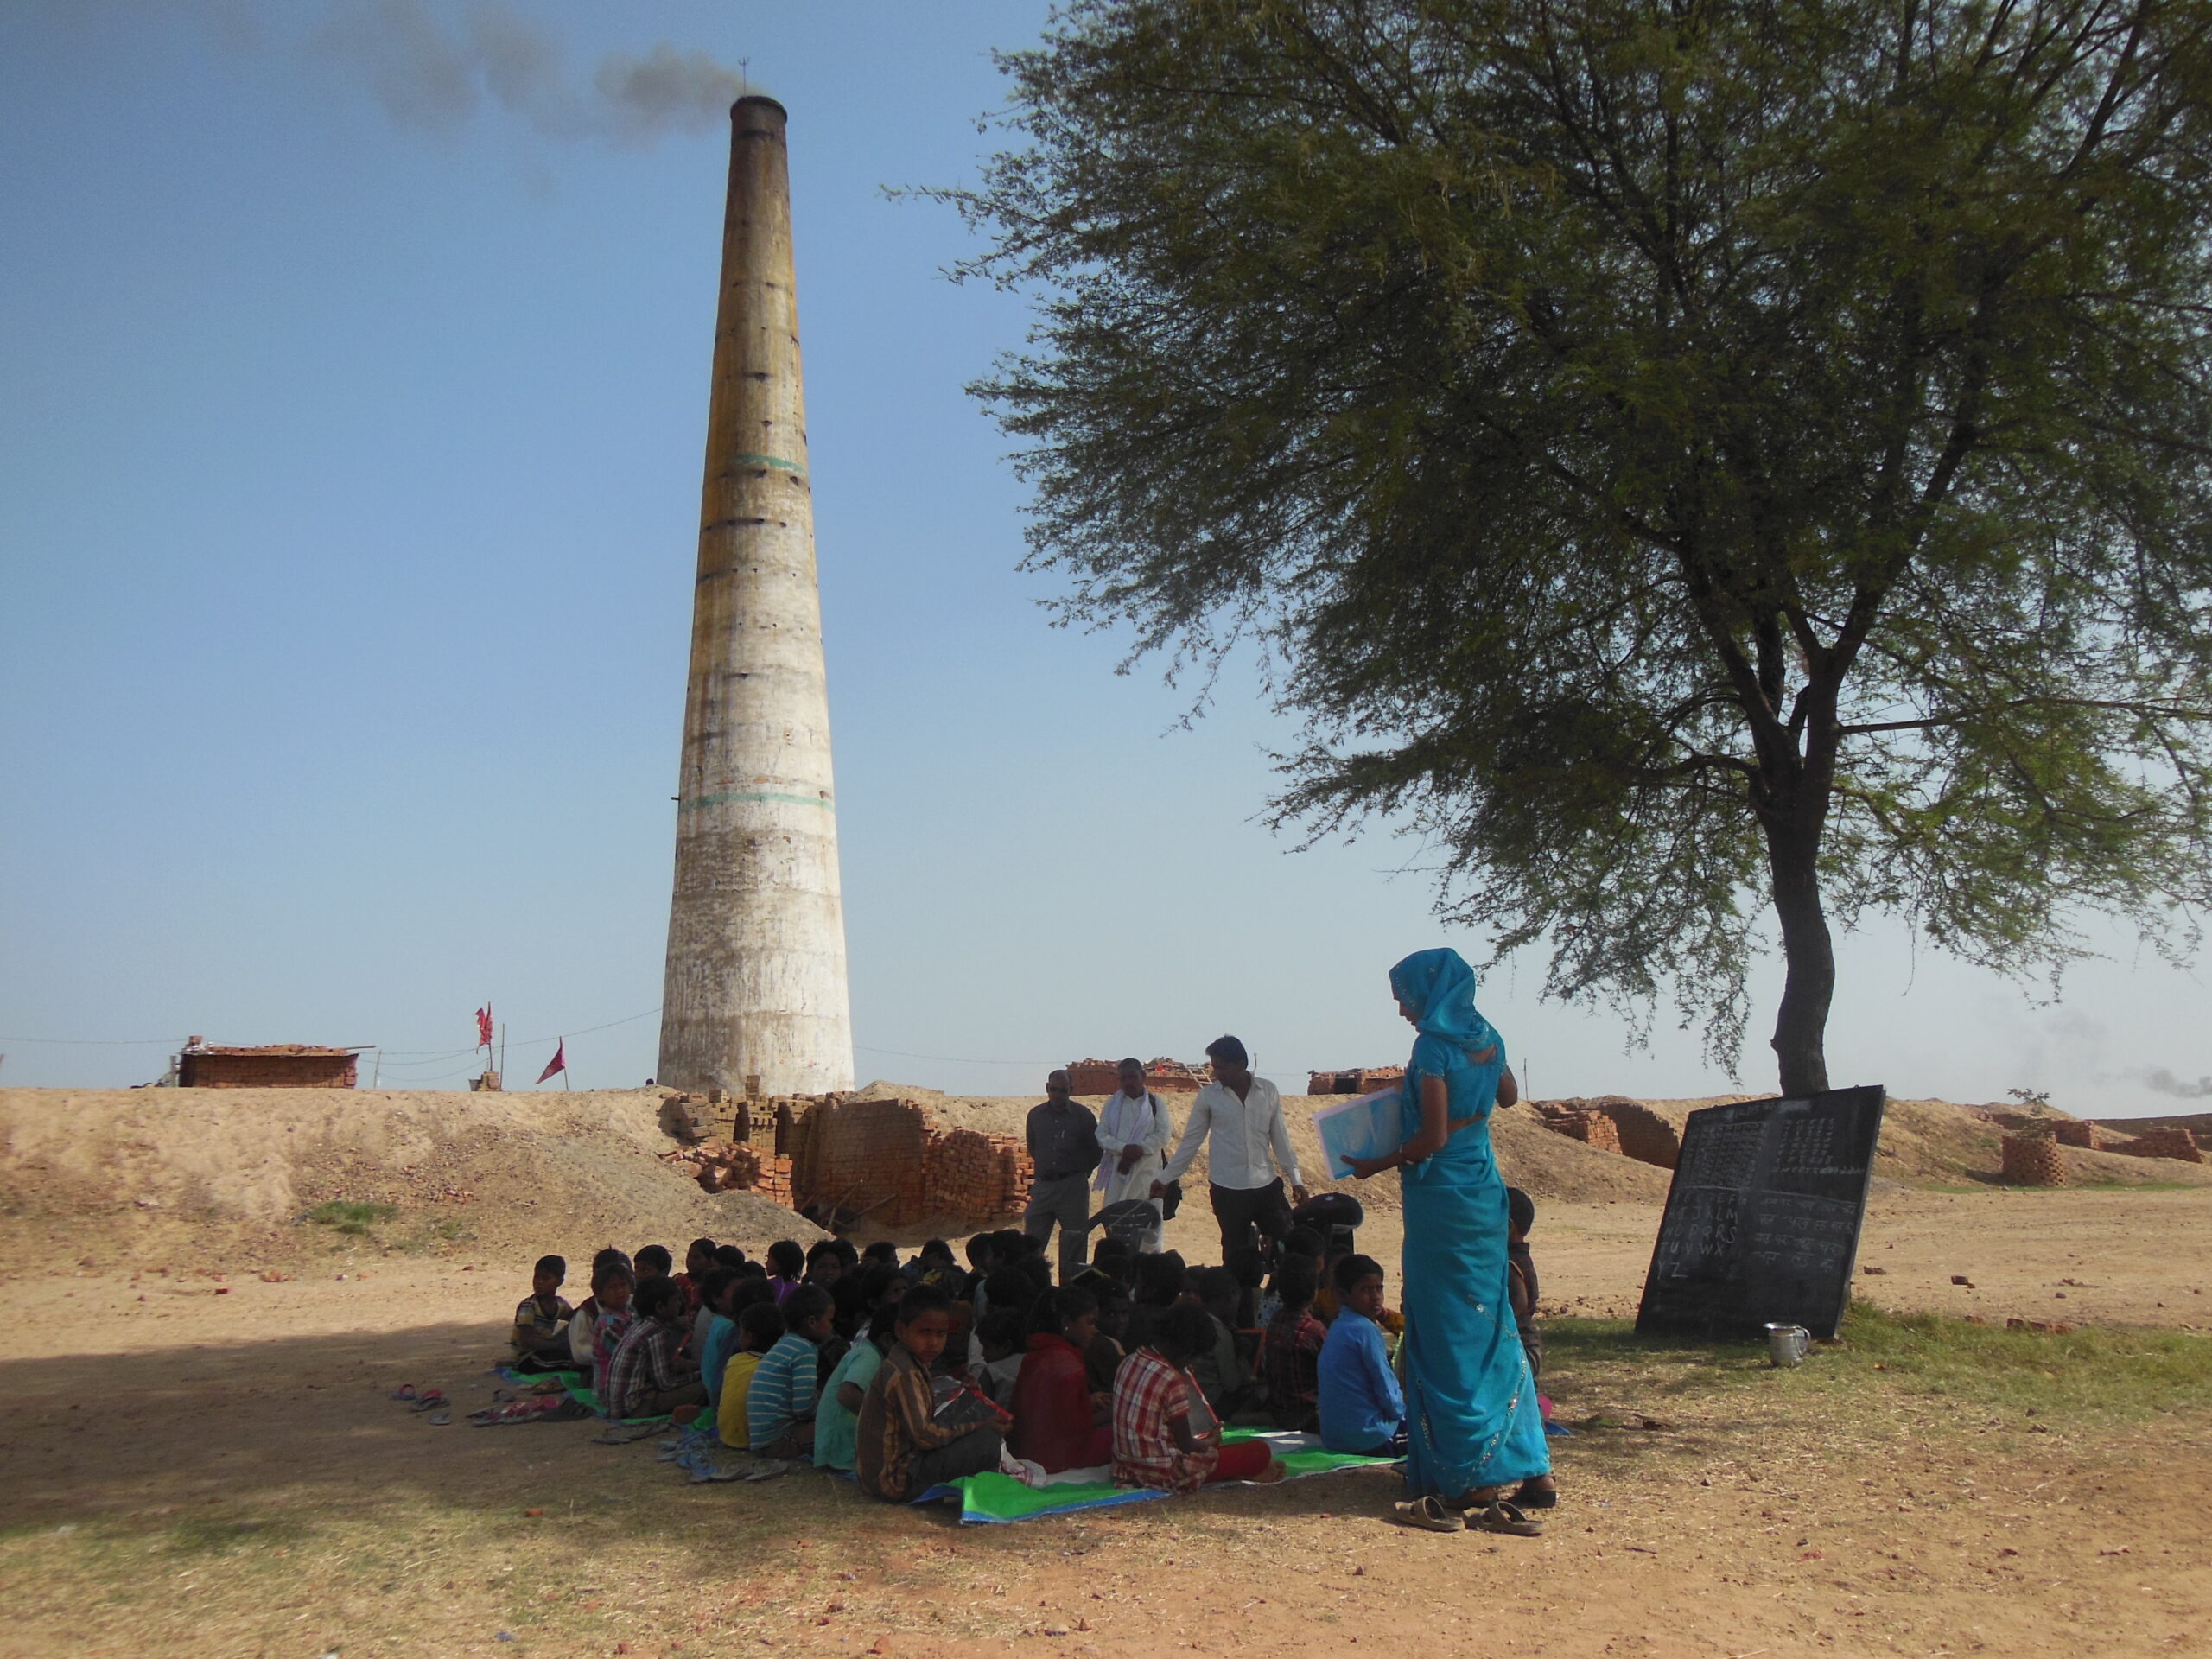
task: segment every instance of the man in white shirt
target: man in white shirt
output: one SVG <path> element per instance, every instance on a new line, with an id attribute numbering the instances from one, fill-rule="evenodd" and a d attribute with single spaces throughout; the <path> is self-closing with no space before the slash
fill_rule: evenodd
<path id="1" fill-rule="evenodd" d="M 1179 1145 L 1151 1190 L 1157 1198 L 1190 1167 L 1202 1142 L 1208 1147 L 1211 1199 L 1220 1231 L 1224 1262 L 1236 1249 L 1254 1245 L 1254 1230 L 1277 1241 L 1291 1229 L 1291 1205 L 1306 1200 L 1277 1088 L 1269 1081 L 1252 1075 L 1245 1046 L 1231 1035 L 1207 1046 L 1214 1081 L 1198 1092 Z M 1286 1177 L 1292 1189 L 1287 1200 L 1283 1193 Z"/>
<path id="2" fill-rule="evenodd" d="M 1165 1248 L 1157 1200 L 1151 1196 L 1154 1181 L 1160 1179 L 1165 1163 L 1165 1151 L 1173 1130 L 1166 1103 L 1146 1086 L 1143 1065 L 1135 1058 L 1124 1058 L 1118 1065 L 1120 1088 L 1101 1108 L 1097 1140 L 1105 1155 L 1094 1178 L 1101 1210 L 1128 1198 L 1151 1202 L 1156 1220 L 1137 1241 L 1140 1250 L 1157 1254 Z"/>

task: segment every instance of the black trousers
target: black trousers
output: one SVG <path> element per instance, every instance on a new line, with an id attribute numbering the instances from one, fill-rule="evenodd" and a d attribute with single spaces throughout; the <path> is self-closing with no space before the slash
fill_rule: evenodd
<path id="1" fill-rule="evenodd" d="M 1233 1249 L 1256 1246 L 1255 1233 L 1278 1242 L 1293 1227 L 1291 1211 L 1281 1177 L 1264 1187 L 1257 1189 L 1233 1189 L 1210 1183 L 1211 1200 L 1219 1230 L 1224 1262 Z"/>
<path id="2" fill-rule="evenodd" d="M 993 1471 L 998 1468 L 1002 1441 L 996 1429 L 981 1426 L 946 1446 L 922 1453 L 914 1459 L 909 1467 L 907 1495 L 912 1498 L 936 1484 L 969 1475 Z"/>

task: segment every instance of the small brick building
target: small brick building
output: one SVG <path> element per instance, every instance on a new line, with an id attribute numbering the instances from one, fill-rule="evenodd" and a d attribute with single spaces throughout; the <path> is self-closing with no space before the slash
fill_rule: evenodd
<path id="1" fill-rule="evenodd" d="M 177 1086 L 205 1088 L 353 1088 L 357 1086 L 357 1051 L 305 1045 L 247 1046 L 210 1046 L 196 1037 L 190 1040 L 177 1058 Z"/>

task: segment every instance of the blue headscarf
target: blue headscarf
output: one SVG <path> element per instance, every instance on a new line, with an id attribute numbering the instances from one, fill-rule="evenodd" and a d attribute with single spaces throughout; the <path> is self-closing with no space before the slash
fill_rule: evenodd
<path id="1" fill-rule="evenodd" d="M 1475 972 L 1452 948 L 1421 950 L 1406 957 L 1389 971 L 1390 986 L 1398 999 L 1418 1014 L 1417 1030 L 1470 1051 L 1484 1049 L 1496 1040 L 1494 1030 L 1473 1005 L 1477 982 Z"/>

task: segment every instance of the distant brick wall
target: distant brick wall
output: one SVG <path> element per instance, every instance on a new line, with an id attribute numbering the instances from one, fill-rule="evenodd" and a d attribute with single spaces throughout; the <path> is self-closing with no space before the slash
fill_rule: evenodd
<path id="1" fill-rule="evenodd" d="M 1157 1058 L 1146 1065 L 1146 1087 L 1157 1093 L 1194 1092 L 1204 1087 L 1210 1076 L 1208 1068 Z M 1119 1062 L 1090 1058 L 1070 1062 L 1066 1067 L 1071 1077 L 1071 1093 L 1080 1096 L 1109 1095 L 1119 1090 Z"/>
<path id="2" fill-rule="evenodd" d="M 276 1054 L 194 1052 L 187 1051 L 180 1059 L 179 1086 L 206 1088 L 354 1088 L 357 1082 L 357 1057 L 352 1054 Z"/>
<path id="3" fill-rule="evenodd" d="M 1619 1154 L 1623 1150 L 1617 1126 L 1607 1114 L 1596 1110 L 1570 1109 L 1547 1103 L 1537 1106 L 1547 1128 L 1603 1151 Z"/>
<path id="4" fill-rule="evenodd" d="M 2026 1186 L 2053 1186 L 2068 1184 L 2069 1176 L 2059 1142 L 2050 1135 L 2039 1134 L 2019 1135 L 2005 1134 L 2001 1140 L 2001 1179 L 2005 1184 Z"/>
<path id="5" fill-rule="evenodd" d="M 2112 1145 L 2109 1136 L 2101 1135 L 2096 1125 L 2084 1121 L 2055 1120 L 2051 1126 L 2054 1137 L 2062 1145 L 2088 1149 L 2096 1149 Z"/>
<path id="6" fill-rule="evenodd" d="M 2106 1143 L 2108 1150 L 2135 1157 L 2172 1159 L 2198 1164 L 2206 1161 L 2195 1138 L 2186 1128 L 2146 1128 L 2129 1141 L 2111 1140 Z"/>
<path id="7" fill-rule="evenodd" d="M 1574 1097 L 1541 1103 L 1539 1109 L 1548 1116 L 1554 1110 L 1594 1113 L 1611 1121 L 1616 1141 L 1610 1149 L 1660 1168 L 1672 1170 L 1679 1160 L 1680 1135 L 1675 1125 L 1662 1116 L 1625 1096 L 1608 1096 L 1597 1097 Z"/>
<path id="8" fill-rule="evenodd" d="M 1404 1066 L 1395 1065 L 1330 1071 L 1309 1071 L 1308 1090 L 1309 1095 L 1363 1095 L 1403 1082 Z"/>

